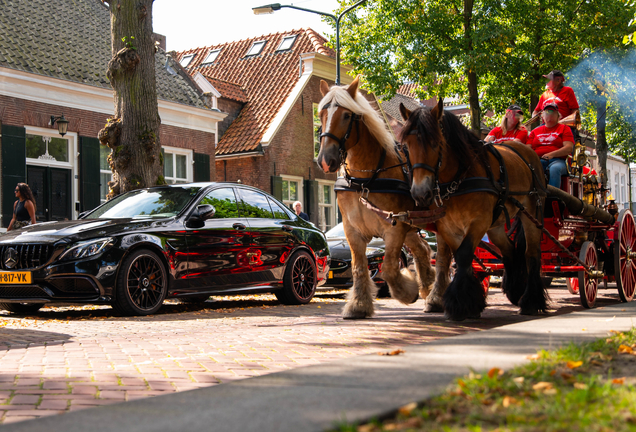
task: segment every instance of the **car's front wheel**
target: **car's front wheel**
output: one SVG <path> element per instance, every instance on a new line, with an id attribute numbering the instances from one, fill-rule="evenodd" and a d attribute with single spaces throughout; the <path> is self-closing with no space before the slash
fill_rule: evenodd
<path id="1" fill-rule="evenodd" d="M 116 310 L 125 315 L 147 315 L 155 313 L 161 306 L 167 294 L 168 282 L 166 270 L 161 260 L 156 253 L 146 249 L 141 249 L 132 253 L 123 261 L 117 282 L 115 302 L 113 306 Z"/>
<path id="2" fill-rule="evenodd" d="M 35 313 L 45 305 L 42 303 L 0 303 L 0 308 L 14 313 L 22 314 Z"/>
<path id="3" fill-rule="evenodd" d="M 275 292 L 276 297 L 281 303 L 291 305 L 305 304 L 310 302 L 315 293 L 317 284 L 317 272 L 316 265 L 309 253 L 302 251 L 298 251 L 292 255 L 287 264 L 283 281 L 283 288 Z"/>

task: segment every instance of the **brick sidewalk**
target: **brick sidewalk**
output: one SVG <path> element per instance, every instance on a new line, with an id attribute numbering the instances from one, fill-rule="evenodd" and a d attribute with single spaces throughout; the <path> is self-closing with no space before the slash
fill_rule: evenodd
<path id="1" fill-rule="evenodd" d="M 67 307 L 45 308 L 36 316 L 19 318 L 0 312 L 0 422 L 7 423 L 97 406 L 198 388 L 340 358 L 378 352 L 387 352 L 400 347 L 530 319 L 516 315 L 516 310 L 498 290 L 492 289 L 488 300 L 489 306 L 481 319 L 457 323 L 446 322 L 441 314 L 422 314 L 423 300 L 407 307 L 391 299 L 378 300 L 376 318 L 357 321 L 343 321 L 339 315 L 345 300 L 336 296 L 322 295 L 306 306 L 281 306 L 269 295 L 224 298 L 196 306 L 168 302 L 157 315 L 140 318 L 114 317 L 109 307 Z M 562 290 L 551 290 L 554 308 L 559 314 L 579 309 L 577 298 Z"/>

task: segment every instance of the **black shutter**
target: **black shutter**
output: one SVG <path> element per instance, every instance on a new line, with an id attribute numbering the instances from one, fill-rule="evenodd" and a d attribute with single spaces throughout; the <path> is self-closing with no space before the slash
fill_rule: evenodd
<path id="1" fill-rule="evenodd" d="M 208 154 L 194 153 L 194 182 L 210 182 L 210 157 Z"/>
<path id="2" fill-rule="evenodd" d="M 271 176 L 271 192 L 272 196 L 273 196 L 282 202 L 283 201 L 282 190 L 282 177 L 278 176 Z"/>
<path id="3" fill-rule="evenodd" d="M 309 215 L 310 221 L 317 225 L 318 225 L 319 221 L 319 185 L 317 181 L 313 180 L 304 180 L 304 188 L 305 202 L 304 211 Z"/>
<path id="4" fill-rule="evenodd" d="M 96 138 L 80 137 L 80 212 L 91 210 L 100 204 L 100 141 Z"/>
<path id="5" fill-rule="evenodd" d="M 1 143 L 2 167 L 2 225 L 7 228 L 13 216 L 13 206 L 15 201 L 15 197 L 14 193 L 17 183 L 26 182 L 26 132 L 24 128 L 14 126 L 2 125 L 2 139 Z"/>

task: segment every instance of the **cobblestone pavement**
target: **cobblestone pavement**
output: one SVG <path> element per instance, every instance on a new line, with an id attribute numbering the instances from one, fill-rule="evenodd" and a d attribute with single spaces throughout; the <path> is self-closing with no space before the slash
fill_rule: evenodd
<path id="1" fill-rule="evenodd" d="M 21 317 L 0 311 L 0 422 L 5 424 L 64 412 L 198 388 L 340 358 L 372 353 L 384 353 L 410 345 L 530 319 L 516 314 L 516 310 L 497 289 L 491 289 L 486 310 L 481 319 L 455 323 L 446 322 L 441 314 L 422 314 L 423 299 L 408 307 L 390 299 L 378 299 L 376 318 L 356 321 L 342 320 L 340 314 L 344 301 L 342 291 L 319 294 L 308 306 L 282 306 L 270 295 L 235 297 L 215 297 L 200 306 L 167 302 L 157 315 L 146 317 L 116 317 L 108 306 L 45 307 L 37 315 Z M 561 288 L 551 290 L 554 313 L 564 313 L 580 309 L 578 298 Z M 600 305 L 618 302 L 615 290 L 600 300 Z"/>

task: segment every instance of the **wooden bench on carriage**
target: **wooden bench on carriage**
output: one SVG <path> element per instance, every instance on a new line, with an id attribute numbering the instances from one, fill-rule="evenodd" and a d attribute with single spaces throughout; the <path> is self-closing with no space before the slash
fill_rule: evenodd
<path id="1" fill-rule="evenodd" d="M 565 277 L 569 291 L 573 294 L 579 294 L 583 307 L 594 308 L 599 288 L 608 289 L 608 283 L 615 282 L 621 302 L 627 302 L 633 299 L 636 288 L 636 226 L 632 212 L 628 209 L 619 210 L 614 202 L 604 203 L 605 192 L 594 171 L 588 168 L 584 145 L 578 139 L 568 163 L 569 175 L 563 177 L 560 190 L 549 185 L 544 208 L 543 233 L 541 242 L 542 274 L 547 279 Z M 476 248 L 473 268 L 479 280 L 490 275 L 503 275 L 503 266 L 499 252 L 494 245 L 482 242 L 482 247 Z M 580 119 L 577 112 L 572 120 L 577 127 Z"/>

